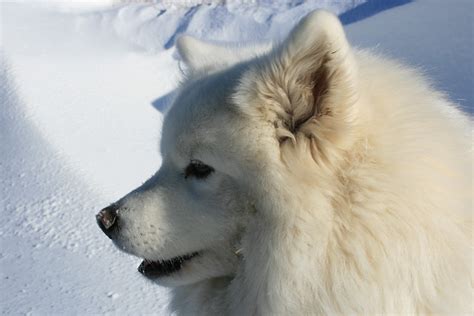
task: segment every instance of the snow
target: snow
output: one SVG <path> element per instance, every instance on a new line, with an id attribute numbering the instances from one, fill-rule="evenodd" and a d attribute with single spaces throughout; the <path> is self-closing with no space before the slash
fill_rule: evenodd
<path id="1" fill-rule="evenodd" d="M 97 211 L 139 185 L 160 166 L 158 143 L 163 110 L 181 76 L 173 42 L 180 32 L 214 41 L 229 42 L 254 42 L 280 38 L 306 13 L 316 8 L 327 8 L 338 14 L 347 25 L 348 37 L 355 46 L 369 47 L 421 68 L 443 90 L 468 112 L 473 113 L 473 3 L 469 0 L 446 1 L 362 0 L 274 1 L 248 2 L 238 5 L 230 1 L 227 6 L 212 4 L 196 5 L 197 1 L 182 2 L 128 3 L 107 0 L 95 2 L 67 2 L 29 1 L 2 3 L 0 7 L 0 212 L 0 309 L 4 314 L 146 314 L 167 314 L 168 291 L 145 280 L 135 269 L 141 260 L 118 252 L 96 225 L 94 216 Z"/>
<path id="2" fill-rule="evenodd" d="M 348 31 L 349 38 L 357 45 L 363 47 L 374 47 L 385 55 L 391 56 L 420 69 L 432 80 L 435 87 L 444 92 L 467 112 L 472 114 L 474 110 L 474 65 L 473 61 L 474 47 L 474 1 L 468 0 L 444 1 L 438 0 L 430 1 L 417 1 L 382 12 L 372 17 L 349 26 Z"/>

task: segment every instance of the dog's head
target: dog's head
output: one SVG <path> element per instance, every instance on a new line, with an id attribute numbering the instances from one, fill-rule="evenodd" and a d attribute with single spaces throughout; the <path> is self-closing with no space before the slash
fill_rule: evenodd
<path id="1" fill-rule="evenodd" d="M 279 214 L 272 214 L 275 194 L 304 180 L 315 175 L 310 170 L 326 170 L 338 160 L 338 154 L 350 145 L 351 134 L 356 116 L 355 69 L 351 51 L 339 20 L 328 12 L 316 11 L 300 22 L 285 41 L 273 48 L 243 49 L 218 47 L 187 37 L 180 38 L 177 48 L 190 71 L 164 121 L 161 145 L 163 161 L 160 170 L 143 185 L 97 215 L 99 225 L 118 247 L 127 252 L 145 259 L 139 268 L 140 272 L 164 285 L 177 286 L 216 277 L 233 275 L 252 244 L 243 245 L 246 234 L 264 232 L 272 220 L 260 221 L 261 218 L 276 218 Z"/>

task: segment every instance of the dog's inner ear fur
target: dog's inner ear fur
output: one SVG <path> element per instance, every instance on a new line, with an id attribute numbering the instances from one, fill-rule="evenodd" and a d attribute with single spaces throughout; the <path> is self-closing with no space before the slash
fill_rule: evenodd
<path id="1" fill-rule="evenodd" d="M 302 89 L 310 89 L 310 94 L 305 103 L 300 106 L 299 108 L 297 104 L 290 104 L 293 108 L 292 113 L 294 115 L 290 115 L 290 123 L 288 127 L 292 134 L 296 134 L 301 125 L 313 118 L 317 118 L 326 115 L 330 115 L 331 113 L 329 108 L 324 106 L 323 100 L 329 89 L 329 72 L 323 61 L 321 65 L 316 69 L 309 73 L 309 78 L 302 77 L 301 81 Z"/>

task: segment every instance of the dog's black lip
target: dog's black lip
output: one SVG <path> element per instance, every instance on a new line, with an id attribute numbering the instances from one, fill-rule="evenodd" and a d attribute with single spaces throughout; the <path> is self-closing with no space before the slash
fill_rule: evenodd
<path id="1" fill-rule="evenodd" d="M 156 261 L 145 259 L 142 261 L 138 268 L 139 272 L 146 277 L 152 279 L 160 277 L 169 275 L 178 271 L 182 268 L 183 263 L 199 255 L 199 252 L 194 252 L 192 253 L 176 257 L 166 260 L 158 260 Z"/>

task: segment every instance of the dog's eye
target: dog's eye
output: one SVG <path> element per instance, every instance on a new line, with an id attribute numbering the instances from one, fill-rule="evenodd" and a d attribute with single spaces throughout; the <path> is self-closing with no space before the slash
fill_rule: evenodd
<path id="1" fill-rule="evenodd" d="M 195 177 L 197 179 L 204 179 L 208 177 L 214 170 L 213 168 L 205 164 L 198 160 L 192 160 L 186 168 L 184 174 L 185 178 L 191 177 Z"/>

